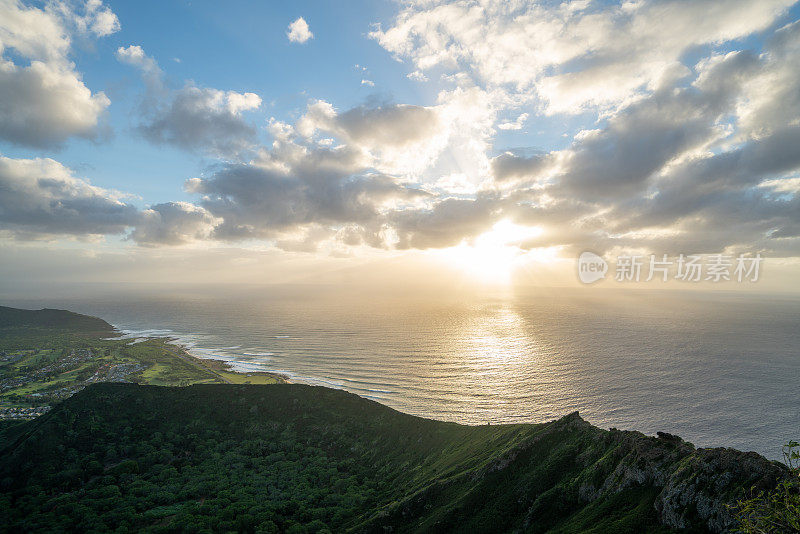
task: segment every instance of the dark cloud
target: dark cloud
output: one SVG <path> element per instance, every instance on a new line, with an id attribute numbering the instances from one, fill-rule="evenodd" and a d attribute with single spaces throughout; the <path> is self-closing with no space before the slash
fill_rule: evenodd
<path id="1" fill-rule="evenodd" d="M 256 109 L 261 105 L 261 98 L 253 93 L 240 93 L 209 88 L 202 88 L 189 83 L 179 90 L 170 90 L 164 80 L 164 74 L 154 59 L 146 55 L 139 45 L 118 48 L 116 53 L 118 60 L 138 68 L 141 72 L 146 88 L 141 104 L 141 123 L 136 127 L 145 138 L 155 144 L 169 144 L 185 150 L 205 152 L 215 156 L 235 156 L 255 146 L 257 138 L 256 128 L 242 116 L 243 112 Z"/>
<path id="2" fill-rule="evenodd" d="M 207 179 L 192 180 L 188 185 L 191 191 L 204 195 L 201 203 L 210 213 L 224 220 L 214 230 L 213 237 L 229 240 L 249 238 L 267 238 L 308 225 L 341 225 L 348 224 L 371 225 L 378 219 L 381 203 L 388 201 L 409 201 L 428 194 L 400 183 L 395 178 L 363 169 L 358 162 L 358 155 L 348 150 L 318 148 L 306 153 L 288 169 L 256 164 L 235 164 L 225 165 Z"/>
<path id="3" fill-rule="evenodd" d="M 136 227 L 129 237 L 140 245 L 147 246 L 170 245 L 179 245 L 208 238 L 211 231 L 216 221 L 205 209 L 185 202 L 169 202 L 155 205 L 142 212 Z"/>
<path id="4" fill-rule="evenodd" d="M 635 103 L 609 119 L 607 126 L 601 130 L 590 132 L 581 137 L 565 155 L 564 169 L 558 186 L 567 194 L 590 200 L 614 200 L 620 197 L 641 194 L 647 189 L 649 180 L 671 160 L 711 140 L 717 133 L 715 126 L 720 116 L 728 110 L 744 78 L 758 68 L 758 57 L 748 52 L 732 54 L 708 67 L 700 76 L 697 85 L 683 88 L 664 87 L 649 97 Z"/>
<path id="5" fill-rule="evenodd" d="M 241 110 L 257 108 L 261 99 L 253 94 L 248 105 L 240 107 L 235 106 L 235 100 L 252 94 L 226 93 L 215 89 L 201 88 L 189 85 L 174 93 L 166 102 L 157 103 L 146 110 L 144 122 L 137 127 L 145 138 L 155 144 L 170 144 L 183 149 L 205 151 L 215 155 L 236 155 L 254 146 L 256 141 L 256 129 L 242 117 Z"/>
<path id="6" fill-rule="evenodd" d="M 202 207 L 183 202 L 172 202 L 155 205 L 142 211 L 120 199 L 120 194 L 95 186 L 84 180 L 73 176 L 70 170 L 52 159 L 15 159 L 0 157 L 0 229 L 6 230 L 20 240 L 26 240 L 68 235 L 78 237 L 123 234 L 133 229 L 127 238 L 146 246 L 177 245 L 208 238 L 214 224 L 219 222 Z"/>
<path id="7" fill-rule="evenodd" d="M 522 155 L 509 151 L 496 157 L 491 160 L 491 169 L 493 178 L 497 181 L 501 182 L 513 179 L 534 177 L 546 168 L 549 160 L 547 154 Z"/>
<path id="8" fill-rule="evenodd" d="M 396 230 L 399 240 L 396 247 L 401 249 L 412 248 L 426 249 L 454 246 L 465 240 L 476 236 L 486 231 L 502 216 L 504 203 L 494 195 L 480 195 L 475 199 L 461 199 L 451 198 L 440 201 L 430 209 L 406 210 L 392 214 L 391 223 Z"/>
<path id="9" fill-rule="evenodd" d="M 135 207 L 120 200 L 111 192 L 91 185 L 87 182 L 73 177 L 68 169 L 52 159 L 20 160 L 0 157 L 0 226 L 22 237 L 34 237 L 56 235 L 72 235 L 77 236 L 121 233 L 138 221 L 138 213 Z"/>
<path id="10" fill-rule="evenodd" d="M 396 146 L 403 145 L 420 140 L 431 135 L 439 127 L 439 120 L 435 111 L 425 107 L 409 105 L 388 105 L 375 107 L 362 106 L 354 108 L 338 115 L 333 120 L 334 129 L 343 132 L 347 138 L 360 144 L 387 146 Z"/>

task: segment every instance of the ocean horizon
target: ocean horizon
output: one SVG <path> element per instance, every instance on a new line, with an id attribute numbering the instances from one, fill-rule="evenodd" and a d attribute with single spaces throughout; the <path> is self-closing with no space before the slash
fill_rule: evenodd
<path id="1" fill-rule="evenodd" d="M 465 295 L 432 301 L 419 297 L 369 298 L 364 295 L 347 297 L 340 291 L 282 290 L 230 296 L 187 295 L 6 300 L 3 304 L 31 308 L 63 308 L 104 318 L 129 338 L 168 337 L 197 357 L 224 360 L 239 372 L 269 371 L 286 375 L 291 381 L 343 389 L 413 415 L 468 424 L 543 423 L 576 411 L 593 424 L 652 434 L 660 431 L 678 435 L 699 447 L 731 447 L 781 460 L 781 447 L 800 430 L 800 400 L 795 393 L 800 373 L 800 297 L 714 292 L 615 292 L 570 290 L 485 296 Z"/>

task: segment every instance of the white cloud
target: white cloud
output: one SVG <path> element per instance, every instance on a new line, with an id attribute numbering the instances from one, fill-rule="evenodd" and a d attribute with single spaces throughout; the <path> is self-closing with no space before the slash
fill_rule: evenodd
<path id="1" fill-rule="evenodd" d="M 800 20 L 779 29 L 771 38 L 771 45 L 764 56 L 764 67 L 758 74 L 746 82 L 742 96 L 738 103 L 736 111 L 739 121 L 739 137 L 746 135 L 762 136 L 768 135 L 777 128 L 793 125 L 800 123 L 800 52 Z"/>
<path id="2" fill-rule="evenodd" d="M 0 0 L 0 138 L 15 144 L 36 147 L 55 147 L 61 145 L 70 137 L 96 138 L 103 130 L 102 117 L 110 102 L 103 92 L 93 93 L 83 82 L 69 56 L 71 45 L 71 30 L 103 37 L 117 30 L 119 26 L 116 16 L 99 2 L 91 1 L 76 12 L 71 4 L 60 2 L 50 3 L 43 9 L 26 6 L 16 0 Z"/>
<path id="3" fill-rule="evenodd" d="M 366 79 L 362 79 L 361 81 L 361 85 L 372 87 L 375 85 L 373 81 Z"/>
<path id="4" fill-rule="evenodd" d="M 438 108 L 404 105 L 361 106 L 342 112 L 337 111 L 330 103 L 318 101 L 309 105 L 307 112 L 296 124 L 297 133 L 309 139 L 319 132 L 333 135 L 349 149 L 358 151 L 369 165 L 382 172 L 397 174 L 409 173 L 427 166 L 431 159 L 439 154 L 446 140 L 446 126 L 441 122 Z"/>
<path id="5" fill-rule="evenodd" d="M 229 113 L 237 115 L 244 111 L 248 111 L 258 109 L 263 101 L 261 99 L 257 94 L 249 92 L 245 93 L 239 93 L 232 91 L 228 91 L 221 96 Z"/>
<path id="6" fill-rule="evenodd" d="M 435 106 L 419 106 L 398 104 L 366 105 L 343 111 L 336 110 L 332 104 L 324 101 L 317 101 L 309 105 L 306 113 L 296 124 L 297 133 L 305 137 L 317 139 L 318 132 L 332 136 L 348 147 L 360 150 L 374 168 L 382 172 L 402 176 L 421 183 L 433 183 L 443 175 L 458 174 L 468 175 L 475 191 L 479 184 L 489 178 L 489 163 L 486 153 L 489 147 L 495 119 L 495 109 L 492 95 L 475 87 L 440 92 Z"/>
<path id="7" fill-rule="evenodd" d="M 116 52 L 116 56 L 119 61 L 136 67 L 149 74 L 161 75 L 161 71 L 154 59 L 146 54 L 141 46 L 137 45 L 130 45 L 127 47 L 119 47 Z"/>
<path id="8" fill-rule="evenodd" d="M 389 28 L 373 31 L 370 35 L 392 54 L 410 60 L 421 73 L 435 66 L 454 72 L 464 72 L 483 87 L 503 87 L 507 90 L 540 101 L 548 112 L 578 113 L 586 109 L 618 106 L 638 95 L 654 90 L 661 80 L 676 69 L 684 52 L 697 45 L 716 44 L 746 36 L 766 28 L 796 0 L 752 0 L 646 1 L 574 9 L 572 4 L 512 2 L 500 0 L 446 2 L 434 1 L 407 4 Z"/>
<path id="9" fill-rule="evenodd" d="M 78 32 L 86 34 L 90 33 L 98 37 L 107 36 L 120 30 L 120 24 L 118 18 L 108 7 L 104 6 L 101 0 L 72 1 L 60 0 L 53 0 L 47 6 L 48 10 L 59 13 L 66 21 L 75 27 Z"/>
<path id="10" fill-rule="evenodd" d="M 291 42 L 304 43 L 310 39 L 313 39 L 314 35 L 310 30 L 308 25 L 304 18 L 300 17 L 290 24 L 288 28 L 289 30 L 286 35 Z"/>
<path id="11" fill-rule="evenodd" d="M 140 69 L 147 86 L 147 93 L 142 104 L 142 121 L 138 128 L 145 138 L 156 144 L 167 143 L 188 150 L 201 150 L 216 156 L 234 156 L 254 147 L 256 140 L 256 129 L 241 116 L 243 112 L 257 110 L 263 102 L 259 95 L 249 92 L 242 93 L 211 88 L 200 88 L 189 82 L 180 90 L 171 90 L 164 84 L 163 73 L 154 59 L 147 55 L 139 45 L 118 48 L 116 55 L 119 61 Z"/>
<path id="12" fill-rule="evenodd" d="M 529 113 L 522 113 L 517 117 L 515 121 L 511 122 L 504 122 L 499 124 L 498 128 L 502 130 L 520 130 L 529 117 Z"/>

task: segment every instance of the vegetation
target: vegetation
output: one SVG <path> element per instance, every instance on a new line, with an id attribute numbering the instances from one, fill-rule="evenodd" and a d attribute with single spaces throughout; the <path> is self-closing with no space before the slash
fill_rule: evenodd
<path id="1" fill-rule="evenodd" d="M 113 327 L 105 321 L 101 319 L 64 310 L 49 309 L 35 310 L 26 310 L 0 306 L 0 325 L 4 328 L 37 328 L 78 332 L 85 334 L 109 334 L 113 331 Z"/>
<path id="2" fill-rule="evenodd" d="M 783 471 L 756 455 L 727 450 L 701 451 L 673 436 L 647 437 L 637 432 L 601 431 L 574 414 L 545 425 L 464 426 L 410 416 L 342 391 L 294 384 L 265 385 L 196 385 L 180 388 L 117 383 L 91 385 L 32 422 L 0 426 L 0 505 L 5 531 L 294 532 L 413 532 L 436 531 L 485 532 L 668 532 L 680 525 L 699 532 L 730 526 L 725 506 L 707 507 L 707 502 L 735 502 L 734 496 L 754 484 L 773 485 Z M 720 458 L 747 469 L 720 472 Z"/>
<path id="3" fill-rule="evenodd" d="M 790 475 L 780 482 L 775 489 L 767 491 L 758 491 L 753 497 L 739 501 L 736 506 L 739 531 L 749 534 L 776 533 L 795 533 L 800 532 L 800 443 L 792 441 L 784 446 L 784 457 L 790 471 Z"/>
<path id="4" fill-rule="evenodd" d="M 207 362 L 192 357 L 176 346 L 161 338 L 141 340 L 120 339 L 112 326 L 100 319 L 62 310 L 20 310 L 0 306 L 0 417 L 33 417 L 45 412 L 52 404 L 70 396 L 90 383 L 123 381 L 144 384 L 181 386 L 199 383 L 272 383 L 281 381 L 280 377 L 264 373 L 249 376 L 231 372 L 219 362 Z"/>
<path id="5" fill-rule="evenodd" d="M 235 374 L 222 362 L 196 359 L 161 338 L 136 341 L 115 337 L 112 326 L 99 319 L 57 310 L 26 311 L 0 307 L 0 416 L 5 410 L 17 419 L 0 420 L 0 532 L 335 532 L 578 532 L 601 533 L 695 531 L 725 532 L 739 522 L 746 533 L 797 529 L 797 444 L 790 444 L 787 458 L 791 471 L 754 454 L 724 449 L 698 449 L 669 433 L 650 438 L 639 433 L 597 430 L 574 413 L 550 424 L 534 425 L 464 426 L 410 416 L 339 390 L 281 383 L 281 378 L 267 373 Z M 745 487 L 756 497 L 746 501 Z"/>

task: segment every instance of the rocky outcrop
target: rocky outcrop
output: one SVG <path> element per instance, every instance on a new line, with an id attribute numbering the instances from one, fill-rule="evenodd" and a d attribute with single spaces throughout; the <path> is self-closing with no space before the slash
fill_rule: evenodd
<path id="1" fill-rule="evenodd" d="M 734 525 L 734 515 L 729 507 L 748 493 L 774 488 L 779 480 L 789 475 L 786 467 L 769 461 L 754 452 L 745 453 L 733 449 L 716 448 L 697 450 L 677 464 L 666 480 L 662 491 L 654 503 L 663 524 L 675 528 L 686 528 L 692 524 L 702 523 L 712 532 L 728 532 Z"/>
<path id="2" fill-rule="evenodd" d="M 578 487 L 579 496 L 582 500 L 591 501 L 608 497 L 630 488 L 650 486 L 661 489 L 653 504 L 662 525 L 677 529 L 705 530 L 716 533 L 730 532 L 735 526 L 735 517 L 731 507 L 740 499 L 763 490 L 774 488 L 780 480 L 788 476 L 788 470 L 783 464 L 772 462 L 753 452 L 743 452 L 728 448 L 698 449 L 676 436 L 660 432 L 656 439 L 636 432 L 623 432 L 611 429 L 604 437 L 611 451 L 589 468 L 601 472 L 611 470 L 598 486 L 585 482 Z"/>

